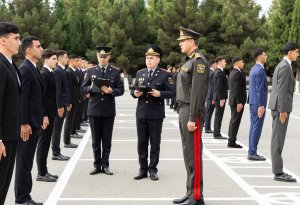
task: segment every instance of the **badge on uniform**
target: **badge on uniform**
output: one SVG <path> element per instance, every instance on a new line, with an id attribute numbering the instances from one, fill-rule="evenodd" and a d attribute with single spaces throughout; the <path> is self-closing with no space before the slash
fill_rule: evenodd
<path id="1" fill-rule="evenodd" d="M 202 74 L 205 72 L 205 65 L 203 64 L 198 64 L 197 67 L 197 73 Z"/>
<path id="2" fill-rule="evenodd" d="M 175 84 L 173 82 L 173 81 L 172 77 L 168 77 L 168 83 L 171 85 Z"/>

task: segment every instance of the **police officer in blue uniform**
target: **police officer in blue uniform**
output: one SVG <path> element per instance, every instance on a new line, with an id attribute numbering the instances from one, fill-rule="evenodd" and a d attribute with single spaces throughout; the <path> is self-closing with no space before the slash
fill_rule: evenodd
<path id="1" fill-rule="evenodd" d="M 96 46 L 98 63 L 100 64 L 86 71 L 86 73 L 82 85 L 82 89 L 85 94 L 90 94 L 87 113 L 89 117 L 92 139 L 92 144 L 94 156 L 94 169 L 90 173 L 90 175 L 94 175 L 103 172 L 108 175 L 113 175 L 113 172 L 109 168 L 109 157 L 111 149 L 112 134 L 115 116 L 116 115 L 115 104 L 115 97 L 123 95 L 124 91 L 124 86 L 121 80 L 119 69 L 108 64 L 111 54 L 111 47 Z M 108 85 L 99 87 L 94 83 L 98 79 L 105 79 L 109 81 Z M 102 153 L 100 152 L 102 147 Z"/>
<path id="2" fill-rule="evenodd" d="M 157 166 L 159 159 L 161 135 L 163 120 L 165 117 L 165 112 L 164 99 L 175 97 L 175 90 L 173 84 L 172 75 L 158 66 L 163 54 L 162 50 L 157 45 L 150 45 L 146 47 L 146 64 L 147 68 L 138 71 L 136 75 L 136 80 L 134 85 L 131 90 L 131 94 L 134 98 L 138 98 L 138 103 L 136 111 L 136 120 L 138 140 L 138 149 L 140 169 L 138 175 L 133 178 L 137 180 L 147 177 L 147 172 L 149 171 L 151 180 L 158 180 L 157 170 Z M 150 162 L 148 165 L 148 148 L 149 140 L 151 145 L 150 156 Z"/>

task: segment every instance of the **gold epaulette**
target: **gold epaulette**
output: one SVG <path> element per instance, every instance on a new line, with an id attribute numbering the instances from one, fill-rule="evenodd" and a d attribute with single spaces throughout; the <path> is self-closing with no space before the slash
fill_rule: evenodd
<path id="1" fill-rule="evenodd" d="M 200 53 L 196 52 L 194 55 L 195 58 L 201 58 L 201 57 Z"/>

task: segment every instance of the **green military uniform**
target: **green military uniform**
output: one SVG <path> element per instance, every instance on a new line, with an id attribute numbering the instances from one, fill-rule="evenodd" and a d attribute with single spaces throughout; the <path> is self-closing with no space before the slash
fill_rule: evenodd
<path id="1" fill-rule="evenodd" d="M 205 100 L 209 75 L 209 65 L 205 57 L 200 53 L 198 48 L 196 48 L 191 55 L 187 56 L 185 62 L 177 76 L 176 93 L 176 100 L 179 104 L 179 125 L 181 134 L 184 159 L 187 173 L 187 184 L 186 182 L 187 190 L 186 197 L 189 197 L 191 201 L 203 201 L 203 182 L 202 178 L 203 174 L 202 161 L 202 141 L 201 136 L 203 124 L 205 120 Z M 191 30 L 180 28 L 180 38 L 177 40 L 183 40 L 191 38 L 196 39 L 201 35 Z M 197 129 L 193 132 L 189 131 L 187 125 L 188 121 L 195 122 Z"/>

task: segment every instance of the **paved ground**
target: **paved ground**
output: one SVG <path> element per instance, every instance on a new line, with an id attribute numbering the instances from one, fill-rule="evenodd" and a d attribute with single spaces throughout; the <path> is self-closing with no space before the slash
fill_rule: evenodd
<path id="1" fill-rule="evenodd" d="M 117 99 L 117 114 L 113 136 L 113 142 L 110 160 L 110 166 L 115 175 L 109 176 L 102 174 L 94 176 L 88 175 L 92 168 L 93 160 L 90 134 L 89 129 L 82 140 L 71 139 L 80 146 L 76 149 L 62 149 L 62 153 L 72 157 L 70 161 L 66 162 L 53 161 L 49 157 L 48 166 L 50 173 L 60 175 L 58 183 L 46 183 L 34 181 L 32 196 L 36 201 L 42 201 L 49 205 L 84 205 L 126 205 L 130 204 L 137 205 L 165 205 L 172 204 L 172 199 L 185 195 L 185 182 L 186 176 L 182 155 L 181 144 L 178 127 L 177 114 L 172 110 L 166 109 L 167 116 L 164 122 L 162 137 L 160 161 L 158 168 L 160 180 L 155 182 L 148 179 L 137 181 L 133 180 L 139 169 L 137 158 L 137 141 L 135 121 L 135 113 L 136 101 L 127 93 Z M 288 205 L 300 205 L 300 187 L 299 183 L 274 182 L 271 170 L 270 154 L 271 118 L 270 110 L 267 113 L 259 146 L 259 153 L 269 158 L 266 162 L 254 162 L 246 160 L 247 154 L 249 123 L 249 106 L 246 107 L 237 140 L 245 147 L 241 149 L 227 149 L 225 140 L 214 140 L 210 134 L 203 134 L 204 150 L 204 196 L 207 205 Z M 290 118 L 286 141 L 283 154 L 286 171 L 292 174 L 300 182 L 300 150 L 300 95 L 295 95 L 294 110 Z M 227 105 L 225 112 L 222 129 L 223 135 L 227 134 L 230 116 L 230 109 Z M 14 204 L 13 181 L 5 204 L 10 205 Z M 33 169 L 33 178 L 36 178 L 36 165 Z"/>

